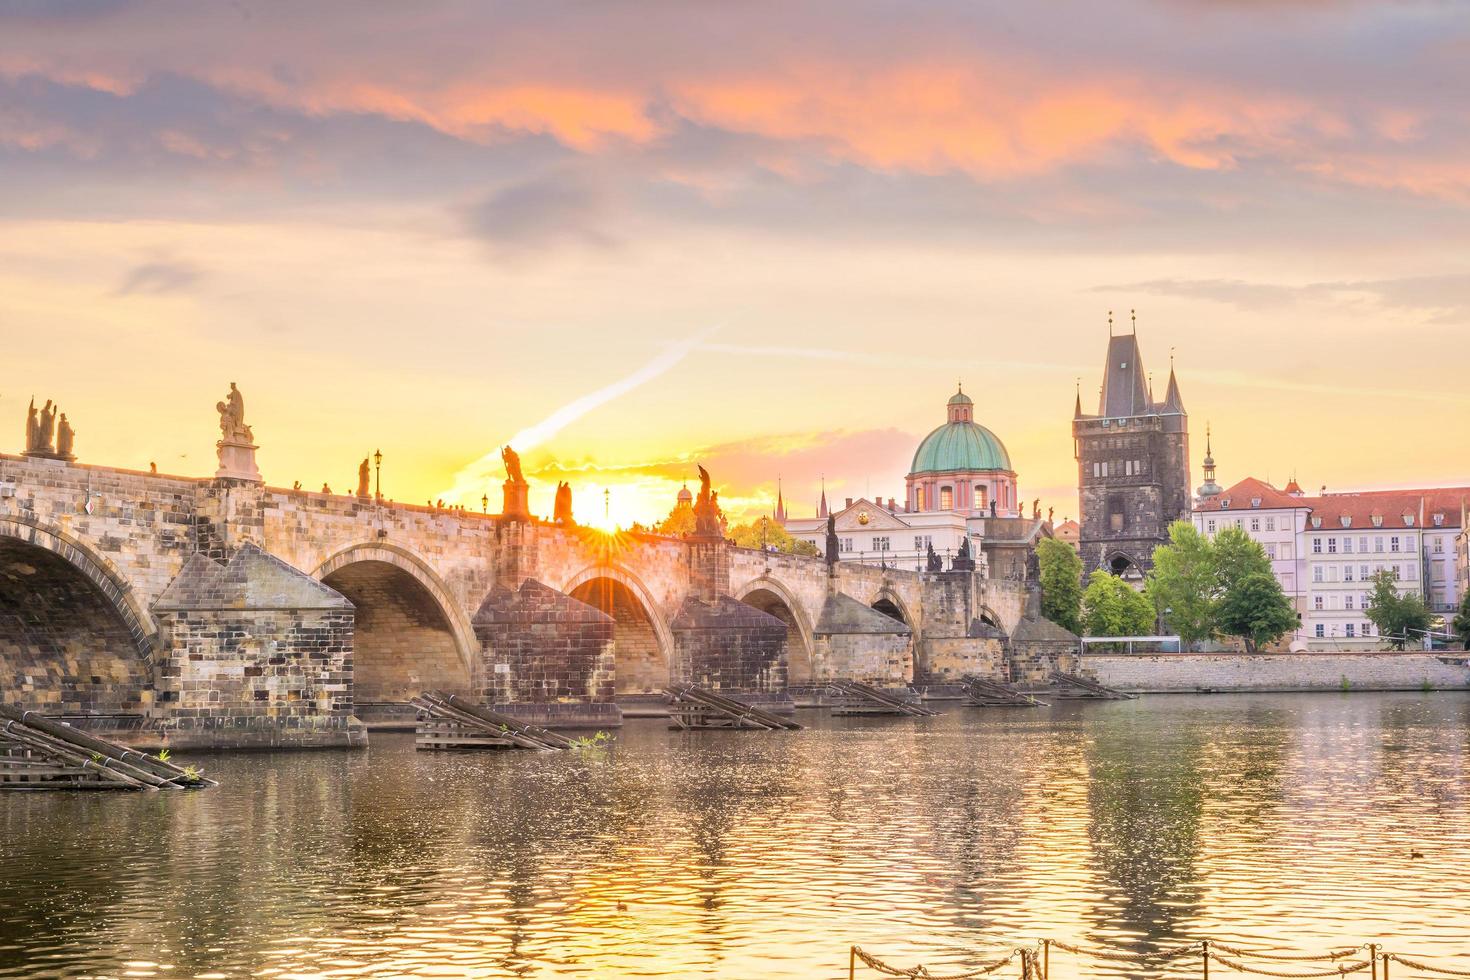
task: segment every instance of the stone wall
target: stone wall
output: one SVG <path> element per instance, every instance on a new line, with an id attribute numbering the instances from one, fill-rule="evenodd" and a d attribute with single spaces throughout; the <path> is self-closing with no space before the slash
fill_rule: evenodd
<path id="1" fill-rule="evenodd" d="M 1467 653 L 1444 654 L 1381 652 L 1356 654 L 1260 654 L 1086 655 L 1082 660 L 1083 672 L 1104 684 L 1128 690 L 1152 692 L 1321 691 L 1378 690 L 1470 689 L 1470 667 L 1466 667 Z"/>
<path id="2" fill-rule="evenodd" d="M 365 730 L 353 713 L 352 664 L 353 609 L 345 598 L 247 543 L 226 564 L 195 554 L 154 606 L 160 634 L 155 717 L 168 745 L 255 748 L 350 746 L 366 744 Z"/>
<path id="3" fill-rule="evenodd" d="M 529 578 L 516 590 L 496 585 L 474 617 L 474 629 L 481 643 L 481 661 L 475 670 L 474 697 L 532 724 L 567 726 L 615 726 L 621 724 L 621 715 L 615 703 L 614 646 L 615 620 L 596 608 L 566 595 Z"/>
<path id="4" fill-rule="evenodd" d="M 785 653 L 786 627 L 782 621 L 728 596 L 719 596 L 708 602 L 691 597 L 671 624 L 675 647 L 674 680 L 717 691 L 734 694 L 783 694 L 787 688 Z"/>
<path id="5" fill-rule="evenodd" d="M 942 638 L 926 640 L 924 644 L 924 656 L 915 671 L 915 685 L 930 686 L 957 684 L 970 677 L 1001 682 L 1008 681 L 1004 641 L 998 637 L 977 637 L 973 638 Z"/>

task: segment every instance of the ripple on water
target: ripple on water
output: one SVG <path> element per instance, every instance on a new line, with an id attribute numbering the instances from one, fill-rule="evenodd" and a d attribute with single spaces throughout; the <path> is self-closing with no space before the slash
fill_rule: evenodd
<path id="1" fill-rule="evenodd" d="M 1457 695 L 1163 697 L 1020 712 L 952 708 L 937 720 L 836 720 L 804 714 L 814 727 L 792 734 L 670 733 L 657 721 L 630 722 L 610 748 L 578 754 L 415 754 L 410 736 L 376 734 L 368 752 L 205 757 L 224 785 L 206 793 L 139 796 L 23 795 L 0 801 L 0 977 L 155 976 L 206 977 L 834 977 L 846 974 L 846 945 L 855 942 L 895 962 L 949 968 L 993 958 L 1042 936 L 1142 951 L 1206 934 L 1258 949 L 1325 949 L 1385 937 L 1428 958 L 1469 960 L 1470 893 L 1462 884 L 1470 827 L 1465 761 L 1470 700 Z M 1144 969 L 1055 954 L 1052 977 L 1197 976 L 1197 961 Z"/>

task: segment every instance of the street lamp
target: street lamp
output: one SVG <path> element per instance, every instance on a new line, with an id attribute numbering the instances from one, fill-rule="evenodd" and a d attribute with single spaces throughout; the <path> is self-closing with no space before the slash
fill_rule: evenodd
<path id="1" fill-rule="evenodd" d="M 604 488 L 604 502 L 605 512 L 604 516 L 606 525 L 610 524 L 610 488 Z M 610 525 L 608 529 L 611 530 Z"/>
<path id="2" fill-rule="evenodd" d="M 380 503 L 382 499 L 381 488 L 381 465 L 382 455 L 380 450 L 375 450 L 374 456 L 375 466 L 375 497 Z"/>
<path id="3" fill-rule="evenodd" d="M 482 497 L 482 513 L 488 514 L 488 494 L 484 494 Z"/>

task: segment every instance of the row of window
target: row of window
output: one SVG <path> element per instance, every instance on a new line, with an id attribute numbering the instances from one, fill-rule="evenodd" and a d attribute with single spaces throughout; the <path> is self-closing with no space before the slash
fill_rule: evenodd
<path id="1" fill-rule="evenodd" d="M 1336 595 L 1324 597 L 1321 593 L 1313 596 L 1313 610 L 1318 611 L 1335 611 L 1340 608 L 1343 610 L 1368 609 L 1370 604 L 1368 596 L 1364 594 L 1346 594 L 1341 597 L 1341 606 Z"/>
<path id="2" fill-rule="evenodd" d="M 1382 571 L 1387 567 L 1391 572 L 1395 581 L 1401 579 L 1418 580 L 1418 566 L 1412 563 L 1401 566 L 1397 564 L 1387 566 L 1380 564 L 1373 565 L 1370 573 L 1370 565 L 1364 564 L 1357 566 L 1357 581 L 1367 582 L 1371 580 L 1372 575 Z M 1328 564 L 1313 564 L 1313 583 L 1329 582 L 1355 582 L 1355 566 L 1348 564 L 1340 566 Z"/>
<path id="3" fill-rule="evenodd" d="M 1373 635 L 1373 627 L 1371 622 L 1364 622 L 1360 624 L 1361 634 L 1358 630 L 1359 624 L 1349 623 L 1345 624 L 1345 638 L 1354 638 L 1359 635 L 1363 637 L 1369 637 Z M 1315 627 L 1315 636 L 1322 639 L 1326 636 L 1325 624 L 1317 623 Z"/>
<path id="4" fill-rule="evenodd" d="M 952 510 L 954 506 L 955 495 L 953 486 L 943 486 L 939 488 L 937 510 Z M 976 484 L 974 488 L 974 508 L 983 510 L 989 507 L 989 498 L 988 487 L 983 484 Z M 917 511 L 929 510 L 933 503 L 932 497 L 926 500 L 925 487 L 919 486 L 914 489 L 914 506 Z M 997 504 L 1003 503 L 998 497 Z"/>
<path id="5" fill-rule="evenodd" d="M 1222 528 L 1232 526 L 1243 529 L 1245 526 L 1244 519 L 1236 519 L 1232 520 L 1227 518 L 1219 522 Z M 1251 517 L 1249 523 L 1249 528 L 1251 532 L 1261 533 L 1263 519 L 1259 517 Z M 1264 517 L 1264 531 L 1273 532 L 1277 530 L 1276 520 L 1275 516 Z M 1217 520 L 1210 519 L 1206 521 L 1207 533 L 1213 535 L 1216 531 Z M 1283 530 L 1287 529 L 1287 523 L 1283 521 Z"/>
<path id="6" fill-rule="evenodd" d="M 1410 536 L 1402 538 L 1396 534 L 1388 538 L 1388 552 L 1412 551 L 1416 549 L 1414 538 Z M 1339 538 L 1335 537 L 1325 537 L 1326 553 L 1334 554 L 1339 552 Z M 1348 536 L 1341 538 L 1342 553 L 1354 553 L 1354 539 Z M 1317 554 L 1323 553 L 1324 538 L 1315 535 L 1312 539 L 1312 553 Z M 1385 536 L 1375 536 L 1373 540 L 1373 553 L 1384 553 Z M 1369 537 L 1362 536 L 1357 539 L 1358 545 L 1357 550 L 1361 553 L 1367 553 L 1369 549 Z"/>
<path id="7" fill-rule="evenodd" d="M 1129 476 L 1142 475 L 1147 472 L 1146 460 L 1106 460 L 1092 462 L 1092 476 L 1096 478 L 1115 476 Z"/>

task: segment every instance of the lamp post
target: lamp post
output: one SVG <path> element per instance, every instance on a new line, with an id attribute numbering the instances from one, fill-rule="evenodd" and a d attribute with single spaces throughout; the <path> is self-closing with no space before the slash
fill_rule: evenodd
<path id="1" fill-rule="evenodd" d="M 482 497 L 482 513 L 488 514 L 488 494 L 484 494 Z"/>
<path id="2" fill-rule="evenodd" d="M 375 497 L 377 501 L 381 502 L 382 498 L 381 489 L 381 465 L 382 455 L 380 450 L 375 450 L 374 456 L 375 466 Z"/>
<path id="3" fill-rule="evenodd" d="M 610 488 L 604 488 L 604 512 L 605 524 L 610 524 Z M 607 530 L 611 530 L 610 526 Z"/>

